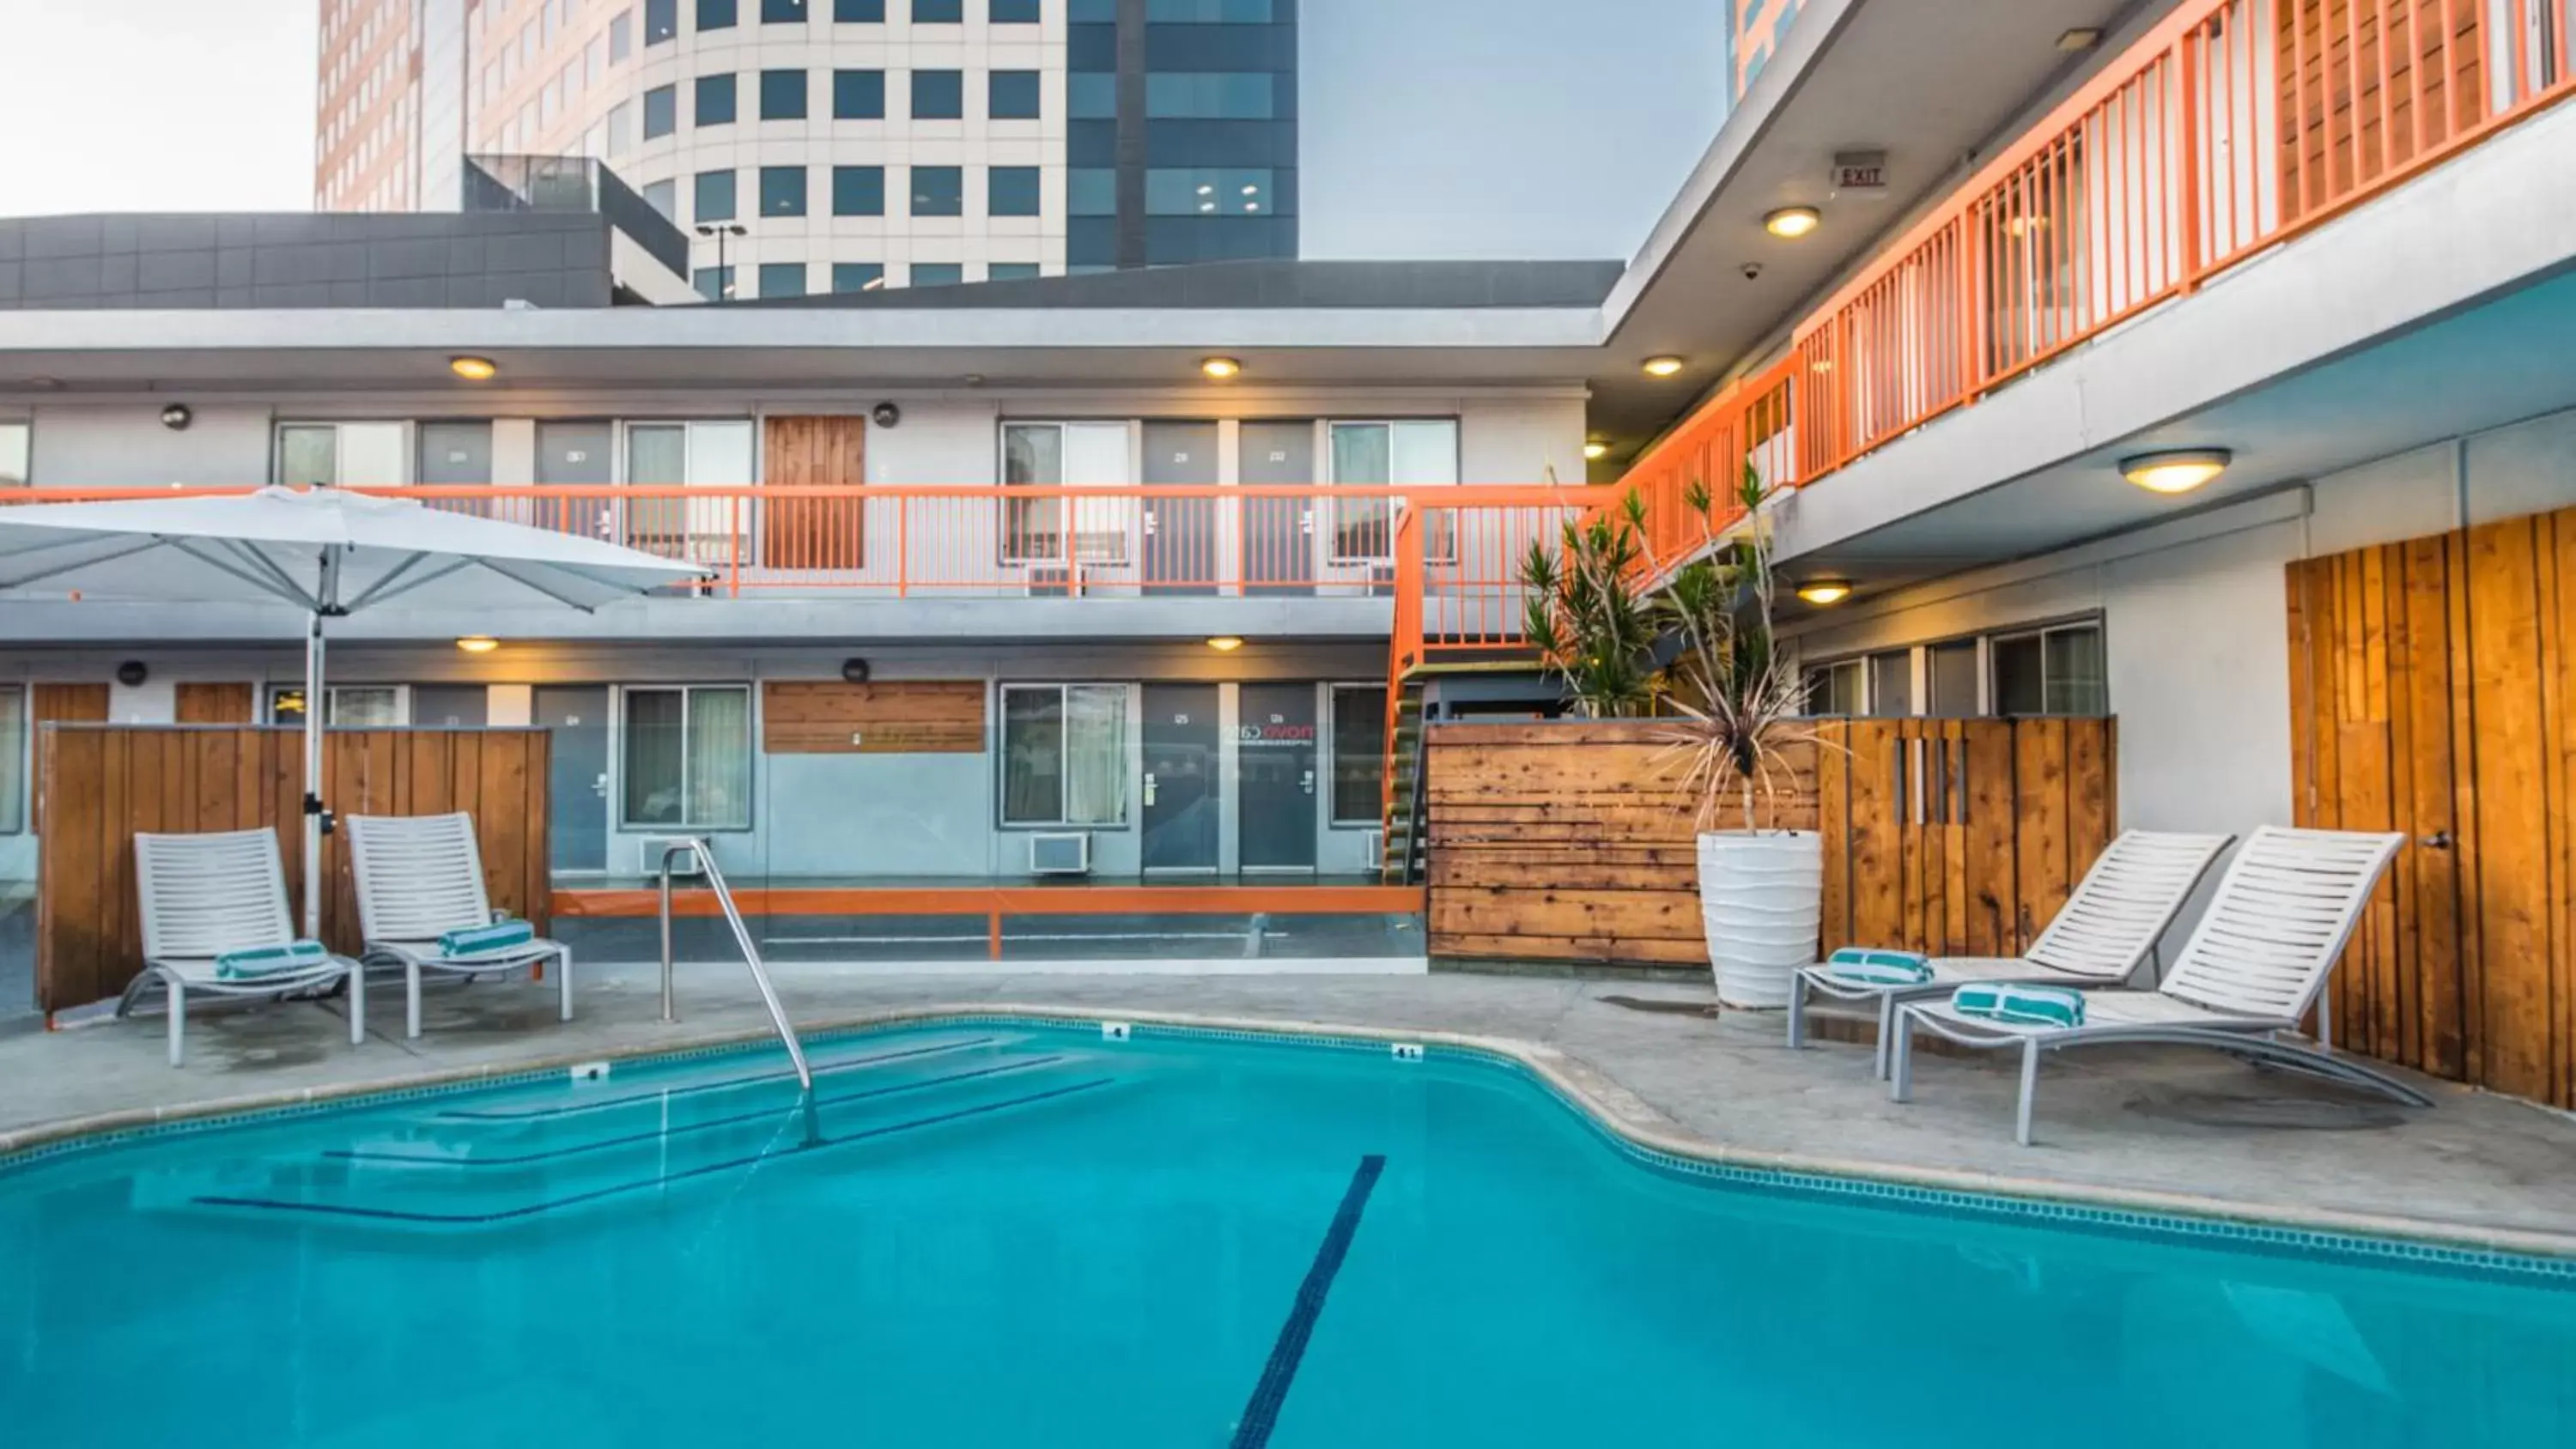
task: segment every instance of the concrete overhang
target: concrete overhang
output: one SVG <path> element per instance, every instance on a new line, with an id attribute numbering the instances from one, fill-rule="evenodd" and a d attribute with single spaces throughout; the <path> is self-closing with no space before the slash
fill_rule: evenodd
<path id="1" fill-rule="evenodd" d="M 1799 491 L 1780 513 L 1779 551 L 1793 573 L 1846 576 L 1870 591 L 2038 554 L 2263 494 L 2438 440 L 2576 405 L 2576 130 L 2576 104 L 2533 117 L 2392 192 L 2287 243 Z M 2120 459 L 2164 448 L 2229 448 L 2234 461 L 2214 483 L 2179 498 L 2148 493 L 2121 478 Z"/>

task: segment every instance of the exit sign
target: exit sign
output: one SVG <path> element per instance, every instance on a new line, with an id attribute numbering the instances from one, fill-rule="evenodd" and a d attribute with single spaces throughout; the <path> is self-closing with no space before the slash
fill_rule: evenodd
<path id="1" fill-rule="evenodd" d="M 1888 188 L 1886 156 L 1883 151 L 1837 153 L 1833 160 L 1831 180 L 1832 189 L 1838 193 L 1884 193 Z"/>

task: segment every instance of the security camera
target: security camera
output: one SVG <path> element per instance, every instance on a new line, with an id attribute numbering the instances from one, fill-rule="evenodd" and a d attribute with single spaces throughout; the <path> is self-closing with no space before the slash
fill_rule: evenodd
<path id="1" fill-rule="evenodd" d="M 1758 279 L 1763 269 L 1759 262 L 1747 262 L 1742 264 L 1739 270 L 1745 279 L 1749 281 Z"/>
<path id="2" fill-rule="evenodd" d="M 171 404 L 162 411 L 160 419 L 165 427 L 175 431 L 185 429 L 191 424 L 193 413 L 185 404 Z"/>
<path id="3" fill-rule="evenodd" d="M 898 426 L 902 418 L 902 412 L 897 404 L 890 401 L 877 404 L 872 411 L 871 416 L 877 427 L 890 429 Z"/>

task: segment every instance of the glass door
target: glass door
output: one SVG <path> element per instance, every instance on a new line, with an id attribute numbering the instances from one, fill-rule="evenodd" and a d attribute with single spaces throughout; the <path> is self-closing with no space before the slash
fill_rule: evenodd
<path id="1" fill-rule="evenodd" d="M 1219 686 L 1212 684 L 1149 684 L 1143 687 L 1144 719 L 1141 734 L 1144 753 L 1142 867 L 1149 872 L 1215 872 L 1219 867 L 1220 755 Z"/>
<path id="2" fill-rule="evenodd" d="M 1240 687 L 1238 738 L 1238 839 L 1240 868 L 1245 871 L 1312 871 L 1317 867 L 1318 725 L 1315 687 L 1311 684 L 1245 684 Z"/>

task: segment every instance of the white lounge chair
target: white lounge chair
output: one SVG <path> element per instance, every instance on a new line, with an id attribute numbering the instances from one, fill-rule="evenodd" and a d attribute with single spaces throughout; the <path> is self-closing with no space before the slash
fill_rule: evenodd
<path id="1" fill-rule="evenodd" d="M 471 815 L 457 813 L 422 817 L 347 816 L 342 822 L 351 858 L 364 942 L 363 961 L 370 966 L 401 967 L 406 977 L 406 1038 L 421 1035 L 421 985 L 424 971 L 473 978 L 506 974 L 551 962 L 559 984 L 561 1020 L 573 1019 L 572 955 L 564 945 L 540 937 L 488 950 L 450 954 L 440 946 L 443 935 L 494 925 Z"/>
<path id="2" fill-rule="evenodd" d="M 2235 857 L 2172 970 L 2154 990 L 2087 989 L 2081 1026 L 2065 1027 L 2008 1023 L 1960 1012 L 1948 1001 L 1908 1003 L 1900 1007 L 1889 1096 L 1900 1103 L 1910 1096 L 1912 1037 L 1919 1028 L 1978 1049 L 2018 1046 L 2023 1054 L 2015 1137 L 2028 1146 L 2039 1059 L 2045 1051 L 2092 1044 L 2164 1043 L 2209 1046 L 2258 1065 L 2274 1065 L 2381 1092 L 2412 1105 L 2431 1106 L 2425 1095 L 2330 1050 L 2285 1040 L 2313 1005 L 2404 835 L 2267 828 L 2256 830 Z"/>
<path id="3" fill-rule="evenodd" d="M 2101 854 L 2044 931 L 2022 957 L 1950 957 L 1931 960 L 1932 979 L 1918 984 L 1863 983 L 1835 977 L 1828 962 L 1804 968 L 1793 978 L 1788 1013 L 1788 1047 L 1803 1047 L 1809 997 L 1818 994 L 1846 1001 L 1875 1001 L 1879 1016 L 1874 1071 L 1879 1080 L 1887 1078 L 1897 1006 L 1907 1001 L 1947 995 L 1960 985 L 1979 982 L 2022 982 L 2085 986 L 2116 986 L 2129 980 L 2154 954 L 2159 940 L 2232 836 L 2130 830 L 2119 835 Z"/>
<path id="4" fill-rule="evenodd" d="M 329 986 L 346 977 L 350 983 L 350 1040 L 354 1046 L 365 1038 L 363 982 L 356 963 L 335 954 L 315 963 L 251 975 L 225 974 L 217 959 L 231 953 L 288 947 L 297 941 L 274 829 L 244 831 L 184 834 L 136 833 L 135 846 L 144 967 L 121 996 L 116 1014 L 129 1016 L 152 986 L 167 987 L 168 1061 L 173 1068 L 183 1064 L 187 998 L 191 991 L 224 998 L 276 999 Z"/>

